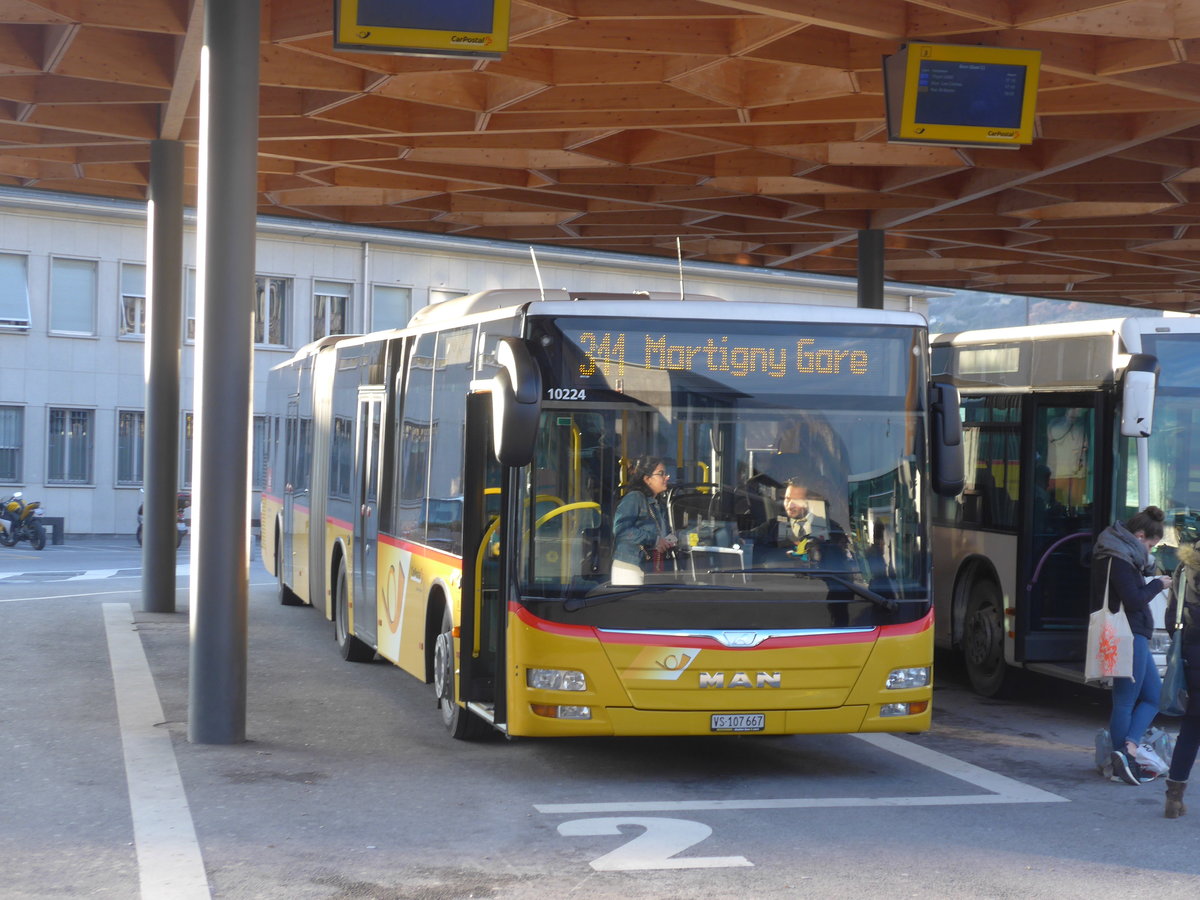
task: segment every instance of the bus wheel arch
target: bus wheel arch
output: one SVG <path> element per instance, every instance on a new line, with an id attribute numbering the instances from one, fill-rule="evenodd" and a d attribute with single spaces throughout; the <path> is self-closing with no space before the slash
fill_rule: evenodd
<path id="1" fill-rule="evenodd" d="M 334 636 L 343 659 L 350 662 L 368 662 L 373 660 L 375 656 L 374 649 L 354 635 L 349 629 L 349 587 L 344 555 L 336 554 L 336 574 L 333 588 Z"/>
<path id="2" fill-rule="evenodd" d="M 956 592 L 956 611 L 961 610 L 961 638 L 959 644 L 972 687 L 979 694 L 989 697 L 1001 697 L 1012 693 L 1018 673 L 1006 662 L 1004 650 L 1004 610 L 1003 593 L 998 579 L 988 566 L 976 565 L 962 579 L 960 590 Z"/>
<path id="3" fill-rule="evenodd" d="M 449 605 L 441 592 L 436 590 L 431 594 L 426 626 L 427 637 L 432 633 L 433 639 L 426 642 L 427 680 L 432 680 L 436 700 L 443 724 L 453 738 L 461 740 L 478 740 L 491 734 L 490 725 L 458 703 L 456 697 L 456 672 L 457 668 L 453 634 L 453 619 Z"/>

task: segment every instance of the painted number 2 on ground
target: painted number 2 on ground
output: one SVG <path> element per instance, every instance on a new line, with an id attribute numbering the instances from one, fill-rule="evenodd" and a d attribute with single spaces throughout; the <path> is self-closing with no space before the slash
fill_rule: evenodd
<path id="1" fill-rule="evenodd" d="M 558 826 L 558 832 L 565 836 L 591 836 L 622 835 L 621 827 L 639 828 L 644 830 L 616 849 L 594 860 L 590 864 L 596 871 L 614 871 L 752 866 L 751 862 L 741 856 L 674 858 L 677 854 L 703 841 L 713 833 L 710 826 L 695 821 L 654 817 L 599 817 L 565 821 Z"/>

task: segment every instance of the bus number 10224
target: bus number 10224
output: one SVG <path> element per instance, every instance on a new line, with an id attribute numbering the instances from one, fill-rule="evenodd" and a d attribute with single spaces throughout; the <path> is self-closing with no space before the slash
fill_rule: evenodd
<path id="1" fill-rule="evenodd" d="M 579 388 L 563 388 L 548 388 L 546 393 L 547 399 L 554 400 L 558 400 L 579 401 L 586 400 L 586 390 Z"/>

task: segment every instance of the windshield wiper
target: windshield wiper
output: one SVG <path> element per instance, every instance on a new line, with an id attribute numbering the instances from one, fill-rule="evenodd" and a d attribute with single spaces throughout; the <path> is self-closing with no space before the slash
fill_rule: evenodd
<path id="1" fill-rule="evenodd" d="M 722 570 L 726 574 L 779 574 L 815 577 L 831 581 L 860 597 L 890 612 L 895 612 L 898 608 L 898 601 L 883 596 L 844 578 L 842 571 L 801 568 L 750 568 L 739 570 Z"/>

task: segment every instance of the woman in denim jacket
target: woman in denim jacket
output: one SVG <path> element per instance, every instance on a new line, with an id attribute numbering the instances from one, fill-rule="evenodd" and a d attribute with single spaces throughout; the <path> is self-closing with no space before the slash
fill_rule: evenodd
<path id="1" fill-rule="evenodd" d="M 644 583 L 644 573 L 662 562 L 677 541 L 671 532 L 666 508 L 661 496 L 667 487 L 669 478 L 664 459 L 657 457 L 642 457 L 635 462 L 630 478 L 631 488 L 618 505 L 613 518 L 614 550 L 611 583 L 615 585 L 638 585 Z"/>

